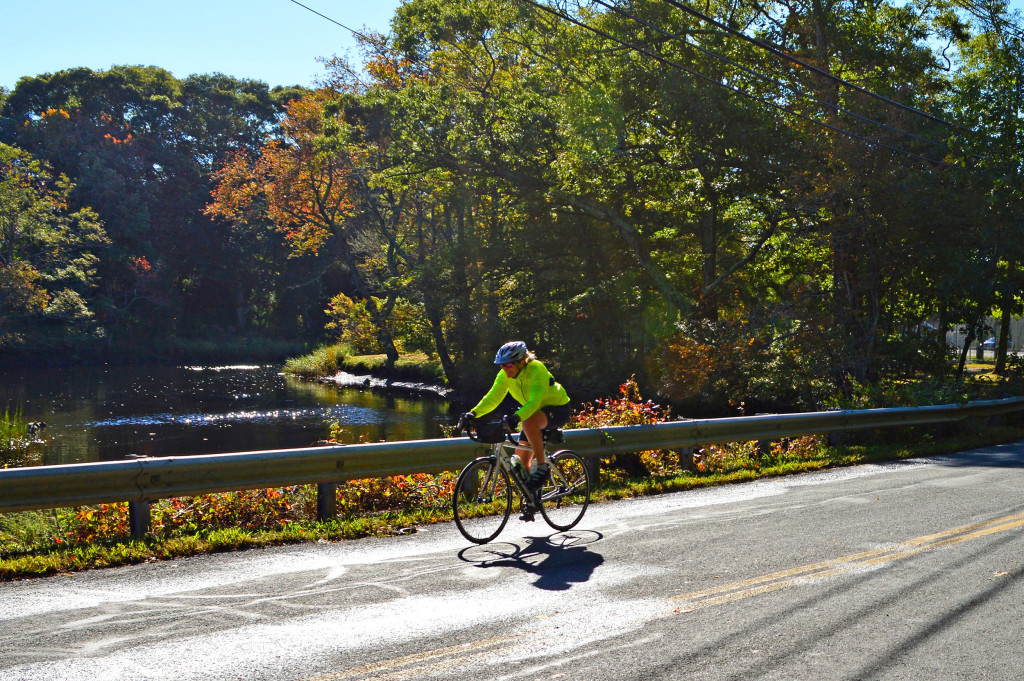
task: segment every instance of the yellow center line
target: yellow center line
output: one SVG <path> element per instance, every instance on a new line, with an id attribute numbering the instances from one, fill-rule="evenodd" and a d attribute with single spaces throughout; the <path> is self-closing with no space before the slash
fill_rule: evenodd
<path id="1" fill-rule="evenodd" d="M 441 658 L 472 653 L 465 660 L 480 654 L 508 640 L 508 637 L 495 637 L 489 639 L 460 644 L 352 668 L 342 671 L 325 674 L 307 678 L 303 681 L 339 681 L 353 677 L 362 678 L 375 673 L 392 670 L 386 677 L 375 677 L 400 679 L 410 671 L 418 675 L 435 666 L 447 667 L 451 661 L 433 662 Z M 417 665 L 410 670 L 399 669 L 411 665 Z M 433 664 L 424 666 L 428 661 Z"/>
<path id="2" fill-rule="evenodd" d="M 811 581 L 818 581 L 839 575 L 890 563 L 922 553 L 1024 526 L 1024 513 L 981 522 L 912 539 L 897 545 L 853 554 L 817 563 L 789 569 L 711 588 L 670 597 L 669 602 L 686 604 L 685 612 L 772 592 Z"/>
<path id="3" fill-rule="evenodd" d="M 1024 512 L 911 539 L 892 546 L 865 551 L 755 577 L 748 579 L 675 596 L 667 599 L 674 609 L 654 616 L 658 618 L 731 602 L 890 563 L 927 552 L 1024 526 Z M 496 637 L 452 646 L 308 678 L 304 681 L 340 681 L 371 676 L 386 681 L 399 681 L 435 672 L 444 672 L 456 665 L 465 665 L 491 654 L 503 644 L 509 643 L 508 637 Z"/>

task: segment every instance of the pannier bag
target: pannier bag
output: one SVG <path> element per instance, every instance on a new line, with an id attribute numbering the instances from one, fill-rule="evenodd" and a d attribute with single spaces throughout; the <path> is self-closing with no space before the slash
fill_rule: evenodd
<path id="1" fill-rule="evenodd" d="M 496 443 L 501 442 L 505 439 L 505 435 L 502 422 L 500 419 L 496 421 L 483 421 L 477 420 L 474 425 L 479 441 L 485 443 Z"/>

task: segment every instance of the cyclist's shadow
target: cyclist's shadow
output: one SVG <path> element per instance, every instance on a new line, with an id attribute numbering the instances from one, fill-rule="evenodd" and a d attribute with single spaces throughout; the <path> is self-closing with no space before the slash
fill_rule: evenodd
<path id="1" fill-rule="evenodd" d="M 534 584 L 537 588 L 555 591 L 568 590 L 573 583 L 582 583 L 588 581 L 596 568 L 605 562 L 603 557 L 586 546 L 604 538 L 598 531 L 581 531 L 559 532 L 549 536 L 527 538 L 526 546 L 520 547 L 517 543 L 500 542 L 479 546 L 468 547 L 459 552 L 459 558 L 482 568 L 513 567 L 539 576 Z"/>

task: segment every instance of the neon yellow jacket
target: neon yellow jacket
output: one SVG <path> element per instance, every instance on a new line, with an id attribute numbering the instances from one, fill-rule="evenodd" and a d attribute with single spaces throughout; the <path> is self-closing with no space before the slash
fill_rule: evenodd
<path id="1" fill-rule="evenodd" d="M 500 369 L 491 388 L 471 411 L 479 417 L 492 411 L 500 404 L 508 393 L 523 406 L 515 412 L 521 420 L 525 420 L 543 407 L 564 405 L 570 401 L 564 388 L 554 380 L 552 375 L 542 363 L 533 359 L 527 363 L 515 378 L 508 378 L 504 371 Z"/>

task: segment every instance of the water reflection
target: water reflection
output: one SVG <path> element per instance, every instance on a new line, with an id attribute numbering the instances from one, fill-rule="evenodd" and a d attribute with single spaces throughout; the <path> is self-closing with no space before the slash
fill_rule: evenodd
<path id="1" fill-rule="evenodd" d="M 309 382 L 281 375 L 275 366 L 236 365 L 207 367 L 117 367 L 28 370 L 0 374 L 0 407 L 22 405 L 25 421 L 46 421 L 47 444 L 41 455 L 44 464 L 124 459 L 128 454 L 162 456 L 303 447 L 327 437 L 327 421 L 339 421 L 352 441 L 404 440 L 441 437 L 439 425 L 448 419 L 448 404 L 440 399 L 403 397 Z"/>

